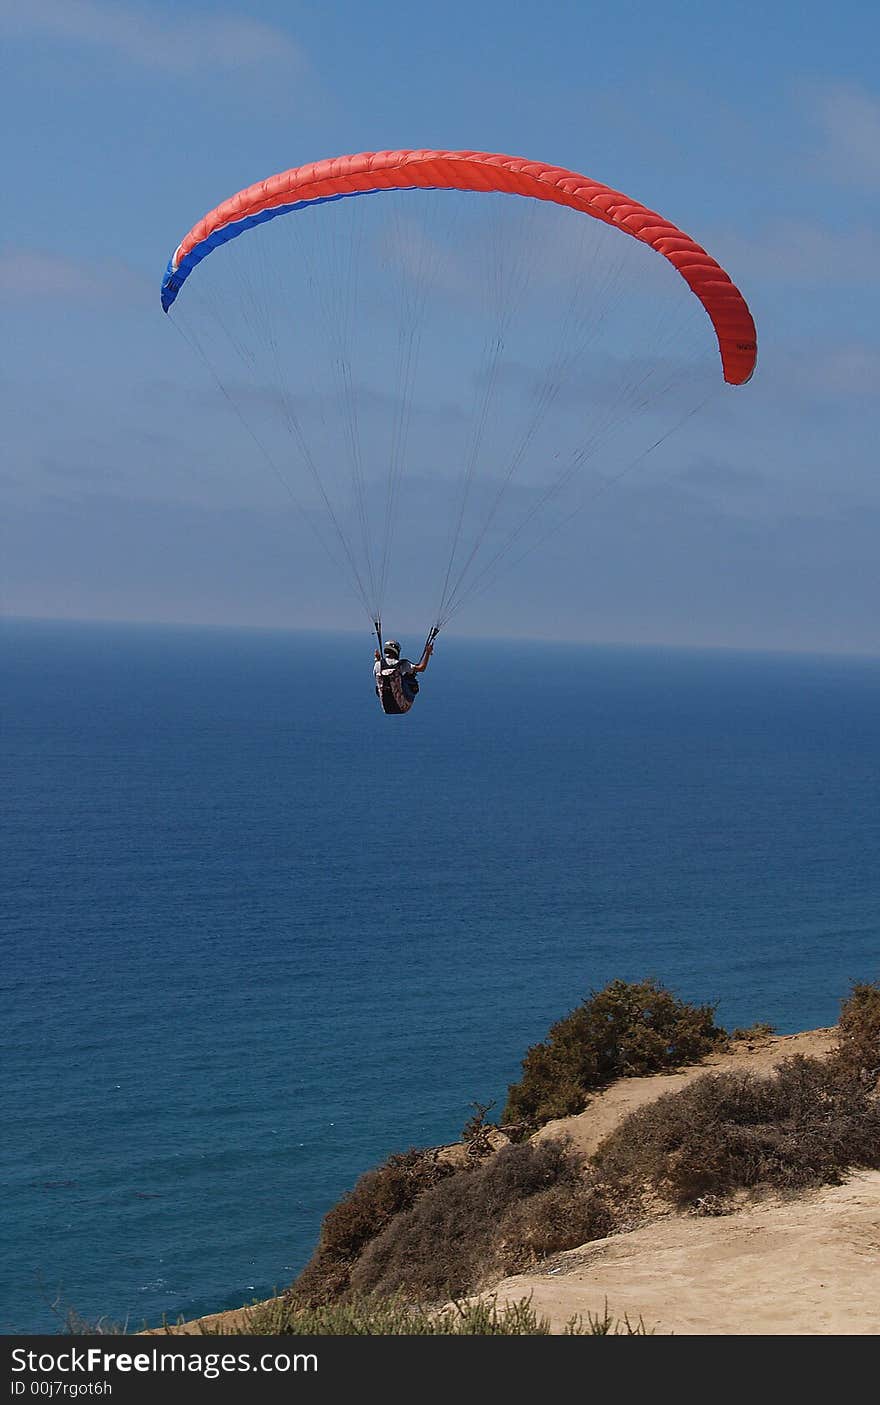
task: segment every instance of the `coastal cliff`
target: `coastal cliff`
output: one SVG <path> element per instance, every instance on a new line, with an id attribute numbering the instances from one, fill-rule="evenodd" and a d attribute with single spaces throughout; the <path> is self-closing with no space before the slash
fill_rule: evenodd
<path id="1" fill-rule="evenodd" d="M 609 1315 L 659 1335 L 880 1335 L 880 1167 L 848 1170 L 837 1184 L 818 1185 L 796 1192 L 763 1187 L 739 1194 L 719 1212 L 677 1208 L 661 1197 L 647 1197 L 632 1225 L 546 1257 L 525 1270 L 481 1285 L 480 1296 L 503 1308 L 527 1300 L 553 1333 L 563 1332 L 573 1319 L 593 1322 Z M 837 1027 L 784 1036 L 765 1034 L 737 1039 L 695 1063 L 665 1073 L 617 1079 L 591 1097 L 583 1112 L 546 1122 L 529 1140 L 535 1147 L 563 1141 L 584 1159 L 592 1156 L 632 1115 L 708 1076 L 751 1073 L 765 1080 L 792 1060 L 828 1061 L 840 1047 Z M 283 1302 L 271 1303 L 209 1316 L 165 1330 L 227 1334 L 257 1330 Z M 452 1165 L 465 1165 L 469 1151 L 465 1142 L 434 1150 L 435 1157 Z M 493 1130 L 494 1156 L 508 1140 Z"/>

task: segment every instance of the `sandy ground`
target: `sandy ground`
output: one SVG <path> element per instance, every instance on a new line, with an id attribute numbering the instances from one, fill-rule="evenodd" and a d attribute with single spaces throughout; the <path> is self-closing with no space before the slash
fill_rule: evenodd
<path id="1" fill-rule="evenodd" d="M 179 1335 L 228 1334 L 234 1332 L 247 1334 L 249 1330 L 249 1319 L 255 1309 L 270 1306 L 274 1300 L 270 1299 L 250 1306 L 209 1315 L 184 1322 L 146 1329 L 137 1335 Z"/>
<path id="2" fill-rule="evenodd" d="M 553 1258 L 536 1271 L 508 1278 L 491 1290 L 500 1303 L 528 1298 L 558 1333 L 572 1317 L 609 1313 L 662 1335 L 880 1335 L 880 1172 L 854 1174 L 844 1185 L 825 1188 L 791 1200 L 773 1198 L 718 1218 L 668 1215 L 634 1230 L 594 1242 Z M 587 1155 L 635 1108 L 706 1073 L 734 1068 L 766 1072 L 792 1054 L 826 1055 L 834 1044 L 835 1029 L 821 1029 L 800 1034 L 739 1043 L 728 1052 L 671 1074 L 622 1080 L 595 1097 L 582 1114 L 548 1124 L 537 1134 L 536 1141 L 564 1133 Z M 245 1310 L 200 1319 L 206 1326 L 229 1331 L 246 1317 Z M 175 1330 L 197 1333 L 200 1323 L 192 1321 Z"/>
<path id="3" fill-rule="evenodd" d="M 880 1171 L 855 1175 L 843 1186 L 828 1187 L 786 1204 L 768 1203 L 719 1218 L 672 1217 L 619 1236 L 603 1239 L 558 1257 L 544 1271 L 507 1278 L 494 1291 L 500 1304 L 530 1296 L 534 1310 L 550 1319 L 552 1330 L 560 1332 L 571 1317 L 609 1314 L 663 1335 L 880 1335 Z"/>

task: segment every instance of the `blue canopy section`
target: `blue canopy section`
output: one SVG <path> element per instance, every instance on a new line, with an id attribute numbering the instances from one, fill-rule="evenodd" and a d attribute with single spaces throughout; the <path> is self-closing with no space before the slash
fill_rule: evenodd
<path id="1" fill-rule="evenodd" d="M 177 297 L 185 281 L 196 266 L 214 249 L 246 232 L 250 228 L 286 214 L 324 203 L 351 198 L 358 195 L 382 193 L 379 189 L 371 191 L 355 191 L 275 206 L 219 228 L 195 246 L 175 269 L 172 258 L 168 263 L 161 287 L 161 301 L 163 310 L 167 313 Z"/>

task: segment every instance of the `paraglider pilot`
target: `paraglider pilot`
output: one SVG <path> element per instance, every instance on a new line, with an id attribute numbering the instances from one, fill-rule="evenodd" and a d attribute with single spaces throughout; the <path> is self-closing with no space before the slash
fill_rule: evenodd
<path id="1" fill-rule="evenodd" d="M 378 648 L 375 652 L 374 674 L 377 694 L 383 711 L 389 714 L 405 713 L 409 710 L 419 690 L 419 685 L 415 675 L 425 671 L 433 651 L 433 639 L 429 638 L 419 662 L 415 664 L 400 655 L 400 643 L 394 639 L 385 642 L 381 657 Z"/>

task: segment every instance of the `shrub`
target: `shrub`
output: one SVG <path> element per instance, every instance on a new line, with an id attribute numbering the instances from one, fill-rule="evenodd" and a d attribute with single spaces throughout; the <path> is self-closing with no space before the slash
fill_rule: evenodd
<path id="1" fill-rule="evenodd" d="M 880 984 L 863 982 L 854 985 L 847 999 L 843 1002 L 838 1027 L 839 1040 L 835 1058 L 842 1069 L 868 1084 L 875 1084 L 880 1074 Z"/>
<path id="2" fill-rule="evenodd" d="M 481 1140 L 491 1125 L 487 1121 L 487 1115 L 495 1106 L 495 1101 L 485 1104 L 475 1100 L 471 1105 L 474 1110 L 472 1115 L 467 1121 L 462 1129 L 461 1138 L 465 1144 Z"/>
<path id="3" fill-rule="evenodd" d="M 107 1335 L 128 1335 L 131 1331 L 127 1322 L 123 1323 L 109 1318 L 103 1317 L 96 1319 L 83 1318 L 75 1308 L 68 1308 L 64 1316 L 63 1332 L 68 1335 L 84 1336 Z"/>
<path id="4" fill-rule="evenodd" d="M 535 1264 L 556 1254 L 613 1233 L 616 1227 L 614 1217 L 602 1190 L 589 1179 L 577 1184 L 559 1184 L 538 1192 L 524 1201 L 511 1205 L 499 1227 L 500 1242 L 497 1247 L 496 1265 L 504 1275 L 524 1272 Z"/>
<path id="5" fill-rule="evenodd" d="M 769 1038 L 776 1032 L 772 1024 L 765 1022 L 757 1022 L 748 1027 L 734 1029 L 729 1037 L 734 1040 L 757 1041 Z"/>
<path id="6" fill-rule="evenodd" d="M 534 1127 L 553 1119 L 582 1111 L 590 1093 L 618 1077 L 649 1074 L 698 1060 L 726 1041 L 726 1033 L 714 1024 L 715 1005 L 694 1006 L 680 1001 L 651 978 L 638 983 L 612 982 L 551 1027 L 547 1040 L 531 1047 L 524 1058 L 522 1080 L 510 1087 L 503 1123 L 525 1122 Z"/>
<path id="7" fill-rule="evenodd" d="M 313 1306 L 332 1301 L 347 1290 L 352 1263 L 357 1260 L 366 1245 L 382 1231 L 394 1217 L 411 1207 L 426 1190 L 454 1172 L 454 1168 L 438 1162 L 427 1151 L 412 1149 L 405 1153 L 392 1155 L 384 1164 L 363 1174 L 352 1189 L 324 1217 L 317 1247 L 310 1261 L 292 1286 L 290 1293 L 297 1303 Z"/>
<path id="8" fill-rule="evenodd" d="M 880 1106 L 865 1087 L 833 1063 L 799 1056 L 785 1062 L 767 1078 L 741 1071 L 702 1076 L 677 1093 L 667 1094 L 629 1116 L 604 1142 L 593 1159 L 598 1175 L 623 1190 L 649 1186 L 682 1207 L 696 1207 L 702 1202 L 715 1209 L 734 1191 L 761 1186 L 790 1190 L 839 1181 L 847 1167 L 880 1167 Z"/>
<path id="9" fill-rule="evenodd" d="M 528 1299 L 510 1303 L 499 1309 L 495 1300 L 457 1303 L 439 1312 L 395 1298 L 379 1301 L 369 1298 L 355 1297 L 344 1303 L 314 1308 L 297 1307 L 281 1299 L 254 1309 L 243 1324 L 232 1328 L 216 1325 L 202 1327 L 202 1335 L 295 1335 L 300 1336 L 411 1335 L 549 1335 L 549 1320 L 537 1316 Z M 620 1320 L 613 1319 L 606 1308 L 603 1314 L 572 1318 L 565 1326 L 564 1335 L 649 1335 L 642 1321 L 632 1325 L 627 1317 Z"/>
<path id="10" fill-rule="evenodd" d="M 474 1292 L 490 1278 L 521 1270 L 548 1254 L 608 1234 L 613 1226 L 612 1215 L 601 1193 L 584 1178 L 582 1163 L 565 1143 L 549 1141 L 537 1146 L 529 1144 L 507 1147 L 488 1160 L 463 1170 L 425 1192 L 411 1208 L 397 1217 L 370 1243 L 350 1276 L 355 1291 L 388 1294 L 401 1293 L 418 1300 L 438 1301 Z"/>

